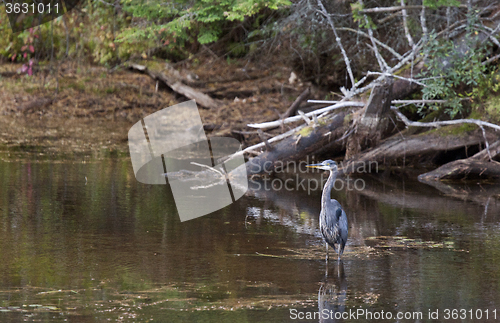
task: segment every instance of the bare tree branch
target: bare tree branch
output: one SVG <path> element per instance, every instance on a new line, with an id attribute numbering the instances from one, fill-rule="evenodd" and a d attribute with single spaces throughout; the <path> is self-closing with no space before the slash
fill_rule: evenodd
<path id="1" fill-rule="evenodd" d="M 308 125 L 304 124 L 303 124 L 287 132 L 269 139 L 268 142 L 269 143 L 281 140 L 293 135 L 294 134 L 298 131 L 306 127 Z M 257 149 L 265 146 L 265 142 L 261 142 L 261 143 L 253 145 L 235 153 L 229 157 L 226 161 L 231 159 L 235 157 L 243 155 L 245 153 L 250 153 Z"/>
<path id="2" fill-rule="evenodd" d="M 343 102 L 330 106 L 312 111 L 305 114 L 304 115 L 308 117 L 312 117 L 313 115 L 317 115 L 336 109 L 347 107 L 362 107 L 366 104 L 362 102 L 354 102 L 348 101 L 350 102 Z M 304 118 L 300 116 L 295 116 L 280 120 L 256 124 L 247 124 L 248 127 L 264 129 L 272 128 L 277 127 L 283 122 L 285 124 L 295 122 Z"/>
<path id="3" fill-rule="evenodd" d="M 392 48 L 384 43 L 378 40 L 377 38 L 373 37 L 374 41 L 380 46 L 386 49 L 387 50 L 397 58 L 400 60 L 404 57 Z M 336 29 L 339 30 L 340 30 L 353 32 L 368 38 L 370 38 L 370 36 L 366 33 L 362 31 L 346 27 L 340 27 Z"/>
<path id="4" fill-rule="evenodd" d="M 407 56 L 397 64 L 389 70 L 388 69 L 387 73 L 392 74 L 398 70 L 406 64 L 411 60 L 414 60 L 420 50 L 422 46 L 422 40 L 420 40 L 413 49 L 409 52 Z M 345 100 L 350 98 L 354 96 L 366 92 L 379 84 L 387 77 L 385 74 L 380 76 L 375 80 L 366 86 L 362 88 L 357 88 L 349 93 L 349 96 L 346 96 Z M 363 80 L 367 78 L 365 77 Z M 358 82 L 359 83 L 362 81 Z"/>
<path id="5" fill-rule="evenodd" d="M 380 54 L 378 50 L 377 45 L 374 39 L 373 32 L 372 27 L 371 29 L 370 23 L 368 18 L 365 13 L 364 15 L 365 23 L 366 23 L 368 31 L 369 37 L 372 43 L 372 49 L 379 64 L 380 68 L 381 71 L 384 72 L 388 70 L 389 68 L 386 62 Z M 363 8 L 363 0 L 358 0 L 358 2 Z"/>
<path id="6" fill-rule="evenodd" d="M 488 154 L 489 160 L 491 161 L 493 160 L 490 150 L 489 144 L 487 139 L 485 130 L 483 126 L 481 125 L 478 126 L 481 128 L 483 136 L 485 140 L 486 150 Z"/>
<path id="7" fill-rule="evenodd" d="M 483 62 L 482 61 L 482 65 L 486 65 L 490 63 L 499 59 L 500 58 L 500 54 L 498 55 L 496 55 L 490 58 Z"/>
<path id="8" fill-rule="evenodd" d="M 425 84 L 412 78 L 407 78 L 396 75 L 390 73 L 386 73 L 374 72 L 368 71 L 367 73 L 368 77 L 370 75 L 383 75 L 400 79 L 408 81 L 425 87 L 427 85 Z"/>
<path id="9" fill-rule="evenodd" d="M 424 41 L 424 43 L 427 42 L 428 36 L 428 30 L 426 25 L 425 6 L 422 6 L 420 17 L 422 32 L 422 38 Z M 421 0 L 423 1 L 425 0 Z"/>
<path id="10" fill-rule="evenodd" d="M 342 45 L 340 37 L 339 37 L 336 29 L 330 16 L 326 10 L 321 0 L 318 0 L 318 4 L 321 9 L 321 13 L 326 17 L 328 22 L 334 33 L 336 42 L 340 49 L 350 78 L 352 86 L 354 86 L 355 82 L 354 76 L 351 68 L 350 61 L 344 48 Z"/>
<path id="11" fill-rule="evenodd" d="M 492 128 L 496 130 L 500 130 L 500 126 L 495 124 L 479 120 L 473 119 L 462 119 L 442 121 L 428 122 L 424 123 L 424 122 L 411 121 L 399 111 L 397 107 L 390 107 L 396 114 L 407 126 L 428 127 L 437 127 L 445 125 L 450 125 L 467 123 L 474 124 L 478 125 L 479 127 L 486 126 Z"/>
<path id="12" fill-rule="evenodd" d="M 385 7 L 381 7 L 371 8 L 359 10 L 360 13 L 378 13 L 387 12 L 398 11 L 404 9 L 421 9 L 425 6 L 421 5 L 412 5 L 408 6 L 401 6 Z M 467 6 L 461 5 L 457 7 L 464 8 Z"/>
<path id="13" fill-rule="evenodd" d="M 385 7 L 381 7 L 371 8 L 359 10 L 360 13 L 374 13 L 389 12 L 402 10 L 407 9 L 422 9 L 423 5 L 415 5 L 407 6 L 402 5 L 402 6 Z"/>
<path id="14" fill-rule="evenodd" d="M 404 0 L 401 0 L 401 2 L 403 21 L 404 29 L 406 37 L 408 40 L 409 45 L 413 48 L 415 45 L 412 37 L 409 31 L 409 30 L 407 22 L 407 12 L 405 8 L 405 4 Z"/>

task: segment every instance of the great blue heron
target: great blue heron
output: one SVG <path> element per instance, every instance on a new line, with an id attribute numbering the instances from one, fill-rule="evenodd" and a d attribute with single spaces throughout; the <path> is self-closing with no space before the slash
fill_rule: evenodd
<path id="1" fill-rule="evenodd" d="M 331 192 L 338 173 L 337 162 L 330 160 L 326 160 L 321 163 L 308 165 L 306 166 L 310 168 L 316 168 L 330 171 L 329 177 L 323 189 L 321 201 L 321 210 L 319 220 L 321 232 L 325 240 L 326 250 L 326 261 L 328 261 L 328 245 L 332 246 L 334 250 L 338 253 L 338 261 L 343 253 L 348 236 L 348 224 L 346 214 L 337 200 L 331 198 Z"/>

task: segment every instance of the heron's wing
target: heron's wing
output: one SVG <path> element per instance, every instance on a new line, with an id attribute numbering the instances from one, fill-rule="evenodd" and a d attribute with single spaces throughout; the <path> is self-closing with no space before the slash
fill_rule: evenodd
<path id="1" fill-rule="evenodd" d="M 343 211 L 339 203 L 335 200 L 331 200 L 322 210 L 321 215 L 322 224 L 321 227 L 321 231 L 327 243 L 333 247 L 336 251 L 334 244 L 337 243 L 338 238 L 341 236 L 341 229 L 339 226 L 339 222 L 341 215 Z"/>
<path id="2" fill-rule="evenodd" d="M 347 217 L 339 202 L 333 199 L 332 199 L 329 204 L 324 207 L 321 213 L 322 221 L 321 231 L 327 243 L 333 247 L 337 251 L 334 244 L 339 244 L 340 254 L 342 252 L 347 241 L 348 233 L 348 228 Z"/>
<path id="3" fill-rule="evenodd" d="M 338 242 L 341 246 L 341 250 L 343 250 L 348 238 L 348 225 L 347 216 L 343 209 L 342 211 L 339 220 L 340 234 L 340 238 L 339 236 Z"/>

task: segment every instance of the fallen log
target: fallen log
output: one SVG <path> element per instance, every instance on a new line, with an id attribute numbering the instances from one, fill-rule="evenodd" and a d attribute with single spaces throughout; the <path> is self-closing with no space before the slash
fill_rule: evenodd
<path id="1" fill-rule="evenodd" d="M 395 162 L 405 165 L 413 157 L 422 158 L 425 156 L 433 156 L 438 153 L 470 146 L 475 146 L 483 143 L 484 137 L 480 131 L 476 131 L 472 133 L 460 136 L 454 135 L 444 135 L 441 133 L 432 133 L 415 135 L 405 138 L 398 134 L 392 136 L 381 142 L 379 146 L 368 150 L 347 161 L 340 170 L 341 173 L 346 174 L 356 173 L 360 169 L 366 170 L 366 165 L 372 163 L 377 163 L 377 165 L 389 165 Z M 493 135 L 487 135 L 489 140 L 493 139 Z"/>
<path id="2" fill-rule="evenodd" d="M 482 161 L 486 161 L 500 157 L 500 140 L 498 140 L 487 148 L 479 152 L 470 158 Z"/>
<path id="3" fill-rule="evenodd" d="M 341 151 L 345 143 L 344 134 L 348 128 L 344 124 L 345 112 L 341 112 L 333 116 L 326 126 L 319 126 L 315 124 L 310 125 L 298 131 L 293 135 L 281 141 L 265 152 L 247 162 L 246 167 L 248 176 L 265 173 L 270 174 L 274 173 L 277 168 L 286 166 L 287 163 L 299 160 L 321 149 L 326 148 L 335 151 Z"/>
<path id="4" fill-rule="evenodd" d="M 490 156 L 493 158 L 500 156 L 500 140 L 493 144 L 473 156 L 466 159 L 457 160 L 446 164 L 430 172 L 422 174 L 418 176 L 419 181 L 426 183 L 430 181 L 447 180 L 463 180 L 476 179 L 483 180 L 487 179 L 492 180 L 496 180 L 500 179 L 500 163 L 493 160 L 489 162 Z"/>
<path id="5" fill-rule="evenodd" d="M 481 161 L 470 158 L 453 161 L 446 164 L 430 172 L 418 176 L 418 179 L 423 182 L 433 180 L 433 181 L 442 180 L 470 180 L 474 179 L 483 180 L 487 179 L 494 180 L 500 180 L 500 163 L 496 162 L 491 162 Z"/>
<path id="6" fill-rule="evenodd" d="M 161 81 L 167 85 L 171 90 L 184 96 L 190 99 L 194 99 L 197 103 L 203 107 L 211 109 L 215 109 L 219 107 L 220 103 L 213 99 L 209 96 L 189 86 L 184 84 L 180 81 L 172 77 L 169 77 L 163 73 L 149 70 L 146 66 L 137 64 L 130 64 L 128 67 L 139 72 L 148 74 L 152 78 L 157 81 Z"/>

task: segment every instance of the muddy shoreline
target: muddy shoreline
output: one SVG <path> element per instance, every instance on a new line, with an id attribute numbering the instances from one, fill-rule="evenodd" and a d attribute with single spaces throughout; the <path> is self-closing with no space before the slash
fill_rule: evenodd
<path id="1" fill-rule="evenodd" d="M 127 151 L 127 131 L 134 123 L 153 112 L 184 101 L 188 99 L 158 84 L 147 75 L 133 72 L 124 67 L 113 69 L 67 63 L 58 68 L 59 72 L 50 71 L 51 66 L 40 66 L 32 77 L 18 73 L 20 64 L 0 64 L 0 146 L 2 150 L 16 150 L 58 152 L 71 153 L 99 151 L 103 149 Z M 249 132 L 245 124 L 266 121 L 278 118 L 280 113 L 284 113 L 308 84 L 296 80 L 292 86 L 288 80 L 292 69 L 283 66 L 249 64 L 245 59 L 229 64 L 217 62 L 179 68 L 182 73 L 196 73 L 197 80 L 213 82 L 206 87 L 222 104 L 218 109 L 206 109 L 201 106 L 199 110 L 207 136 L 231 136 L 248 145 L 260 141 L 257 132 Z M 158 66 L 162 62 L 152 62 Z"/>

